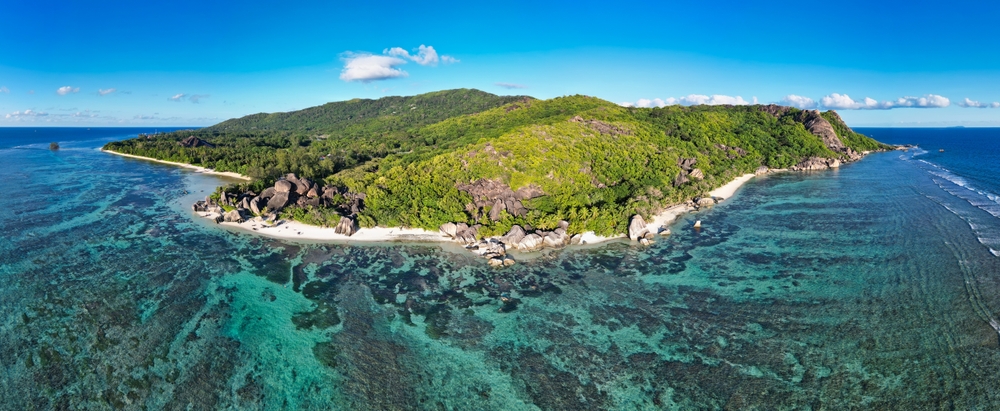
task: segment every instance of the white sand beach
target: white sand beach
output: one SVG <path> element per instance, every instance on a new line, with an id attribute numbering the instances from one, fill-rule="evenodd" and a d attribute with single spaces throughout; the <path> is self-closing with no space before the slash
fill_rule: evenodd
<path id="1" fill-rule="evenodd" d="M 421 229 L 409 228 L 389 228 L 379 227 L 359 229 L 354 235 L 348 236 L 336 233 L 334 227 L 324 227 L 309 225 L 294 221 L 280 220 L 275 224 L 265 223 L 261 218 L 255 218 L 242 223 L 226 222 L 220 223 L 220 225 L 250 231 L 256 234 L 277 238 L 319 241 L 348 242 L 389 242 L 398 241 L 421 242 L 448 242 L 452 240 L 441 232 L 433 232 Z M 201 216 L 208 218 L 214 218 L 219 214 L 213 213 L 196 213 Z"/>
<path id="2" fill-rule="evenodd" d="M 733 196 L 737 189 L 755 176 L 755 174 L 745 174 L 714 190 L 710 191 L 709 196 L 722 199 L 727 199 Z"/>
<path id="3" fill-rule="evenodd" d="M 652 232 L 656 232 L 668 226 L 681 215 L 695 210 L 695 208 L 688 204 L 680 204 L 668 208 L 655 216 L 650 222 L 647 222 L 647 228 Z M 753 178 L 756 174 L 745 174 L 716 189 L 709 192 L 709 195 L 719 201 L 731 198 L 741 186 Z"/>
<path id="4" fill-rule="evenodd" d="M 184 163 L 166 161 L 153 158 L 146 157 L 127 154 L 116 152 L 111 150 L 101 149 L 102 152 L 113 154 L 126 157 L 172 165 L 194 170 L 196 172 L 201 173 L 218 175 L 233 178 L 247 180 L 251 180 L 251 178 L 234 172 L 220 172 L 207 168 Z"/>

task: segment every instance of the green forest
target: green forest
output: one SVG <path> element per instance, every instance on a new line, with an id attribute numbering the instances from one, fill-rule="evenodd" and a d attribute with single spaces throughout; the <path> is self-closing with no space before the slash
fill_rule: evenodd
<path id="1" fill-rule="evenodd" d="M 577 95 L 544 100 L 521 96 L 498 96 L 476 90 L 458 89 L 414 96 L 337 102 L 290 113 L 258 114 L 227 121 L 208 128 L 152 135 L 109 144 L 104 148 L 118 152 L 186 163 L 248 175 L 254 181 L 241 189 L 261 190 L 287 172 L 366 196 L 357 218 L 361 226 L 403 226 L 435 230 L 446 221 L 483 225 L 479 232 L 484 236 L 504 234 L 514 224 L 541 229 L 553 229 L 560 220 L 570 221 L 569 233 L 592 231 L 605 236 L 625 232 L 631 214 L 649 216 L 666 207 L 699 196 L 761 166 L 786 169 L 810 157 L 846 159 L 845 153 L 834 152 L 796 120 L 799 109 L 764 110 L 765 106 L 669 106 L 661 108 L 624 107 L 597 98 Z M 472 196 L 458 187 L 481 180 L 499 181 L 515 191 L 526 187 L 542 194 L 523 201 L 526 212 L 517 216 L 501 211 L 496 219 L 489 218 L 490 206 L 474 207 Z M 844 145 L 858 152 L 890 148 L 850 129 L 834 112 L 822 113 Z M 288 208 L 283 215 L 315 224 L 336 225 L 340 215 L 329 210 Z M 178 143 L 193 135 L 214 146 L 185 147 Z M 703 175 L 688 178 L 692 167 Z"/>

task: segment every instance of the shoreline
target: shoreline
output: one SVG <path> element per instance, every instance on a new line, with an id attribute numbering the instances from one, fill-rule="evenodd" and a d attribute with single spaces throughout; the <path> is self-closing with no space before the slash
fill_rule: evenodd
<path id="1" fill-rule="evenodd" d="M 459 245 L 448 236 L 440 231 L 430 231 L 418 228 L 386 227 L 361 228 L 351 236 L 336 233 L 334 227 L 313 226 L 292 220 L 279 220 L 274 224 L 265 223 L 262 218 L 256 217 L 242 223 L 222 222 L 217 224 L 222 226 L 268 237 L 291 240 L 322 241 L 348 244 L 354 242 L 362 243 L 393 242 L 452 243 Z M 679 216 L 697 210 L 687 202 L 668 207 L 655 216 L 646 226 L 654 233 L 674 222 Z M 733 196 L 741 186 L 756 176 L 755 174 L 745 174 L 708 193 L 720 202 Z M 581 233 L 581 242 L 578 246 L 594 245 L 618 239 L 628 239 L 627 233 L 609 237 L 595 235 L 593 231 Z M 220 214 L 215 213 L 195 212 L 198 217 L 213 219 Z"/>
<path id="2" fill-rule="evenodd" d="M 178 166 L 184 168 L 193 170 L 198 173 L 218 175 L 238 179 L 250 181 L 253 180 L 249 177 L 233 172 L 220 172 L 204 167 L 183 163 L 167 161 L 158 159 L 134 155 L 116 152 L 112 150 L 107 150 L 101 147 L 100 151 L 103 152 L 121 156 L 131 158 Z"/>
<path id="3" fill-rule="evenodd" d="M 258 216 L 242 223 L 222 222 L 217 225 L 277 239 L 333 242 L 348 244 L 353 242 L 368 243 L 415 242 L 445 244 L 451 243 L 458 244 L 445 234 L 417 228 L 385 227 L 361 228 L 351 236 L 336 233 L 334 227 L 314 226 L 291 220 L 279 220 L 273 224 L 266 223 Z M 647 228 L 653 232 L 658 232 L 674 222 L 681 215 L 698 210 L 689 202 L 669 206 L 654 216 L 647 224 Z M 199 173 L 246 180 L 252 180 L 248 177 L 234 172 L 220 172 L 203 167 L 117 152 L 101 148 L 100 151 L 120 156 L 177 166 L 193 170 Z M 758 175 L 754 174 L 744 174 L 709 192 L 708 195 L 720 202 L 732 197 L 739 188 Z M 614 240 L 629 238 L 627 233 L 609 237 L 596 235 L 593 231 L 581 233 L 581 242 L 578 246 L 590 246 Z M 216 213 L 192 212 L 198 217 L 212 219 L 220 215 Z"/>

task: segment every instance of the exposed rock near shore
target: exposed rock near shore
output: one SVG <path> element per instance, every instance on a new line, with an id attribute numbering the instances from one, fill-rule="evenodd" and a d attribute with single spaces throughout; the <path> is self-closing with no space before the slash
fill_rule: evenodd
<path id="1" fill-rule="evenodd" d="M 341 217 L 341 218 L 338 224 L 335 228 L 335 233 L 344 235 L 351 236 L 357 232 L 359 228 L 358 223 L 354 219 L 347 217 Z"/>
<path id="2" fill-rule="evenodd" d="M 818 157 L 811 157 L 790 168 L 795 171 L 806 171 L 823 170 L 831 168 L 837 168 L 841 166 L 840 160 L 836 159 L 830 159 Z"/>
<path id="3" fill-rule="evenodd" d="M 637 241 L 645 236 L 648 232 L 646 227 L 646 223 L 641 215 L 636 214 L 631 218 L 630 223 L 628 229 L 628 234 L 629 238 L 633 241 Z"/>

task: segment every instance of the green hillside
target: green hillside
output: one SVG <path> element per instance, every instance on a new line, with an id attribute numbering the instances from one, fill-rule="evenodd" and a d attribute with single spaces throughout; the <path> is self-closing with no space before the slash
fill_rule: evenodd
<path id="1" fill-rule="evenodd" d="M 274 179 L 289 172 L 317 179 L 375 158 L 380 158 L 393 153 L 408 152 L 427 143 L 414 132 L 418 128 L 450 118 L 479 112 L 530 98 L 523 96 L 498 96 L 477 90 L 457 89 L 406 97 L 387 97 L 376 100 L 360 99 L 331 103 L 288 113 L 256 114 L 223 122 L 207 128 L 166 133 L 139 139 L 111 143 L 105 148 L 125 153 L 198 165 L 222 171 L 231 171 L 263 180 Z M 177 142 L 189 136 L 195 136 L 215 144 L 214 148 L 203 147 L 187 148 L 179 146 Z"/>
<path id="2" fill-rule="evenodd" d="M 127 153 L 191 163 L 250 174 L 259 188 L 270 185 L 277 176 L 290 171 L 366 197 L 357 218 L 362 226 L 407 226 L 434 230 L 445 222 L 482 223 L 482 235 L 502 234 L 515 224 L 541 229 L 553 229 L 561 219 L 570 222 L 569 232 L 595 231 L 605 235 L 625 232 L 630 214 L 649 215 L 665 207 L 703 194 L 759 167 L 788 168 L 812 157 L 849 160 L 853 152 L 886 148 L 882 144 L 850 130 L 834 112 L 824 113 L 819 121 L 830 125 L 846 148 L 829 147 L 802 123 L 821 116 L 793 108 L 772 106 L 670 106 L 662 108 L 629 108 L 588 96 L 572 96 L 545 100 L 496 96 L 473 90 L 454 90 L 415 96 L 333 103 L 297 112 L 248 116 L 204 129 L 109 144 L 107 148 Z M 478 201 L 464 185 L 484 183 L 510 191 L 528 190 L 536 194 L 522 200 L 522 212 L 494 212 L 491 201 Z M 313 223 L 335 225 L 340 216 L 330 211 L 289 208 L 285 214 Z M 217 147 L 183 148 L 176 142 L 191 135 L 199 136 Z"/>

